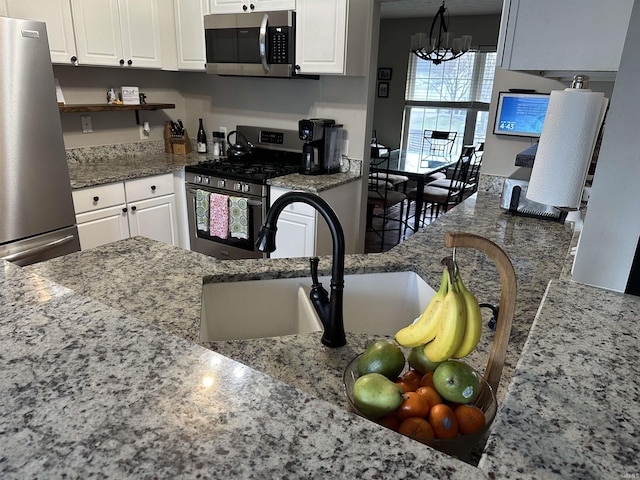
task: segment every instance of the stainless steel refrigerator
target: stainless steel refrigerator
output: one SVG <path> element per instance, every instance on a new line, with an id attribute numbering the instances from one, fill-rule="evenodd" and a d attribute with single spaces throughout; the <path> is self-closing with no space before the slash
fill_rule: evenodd
<path id="1" fill-rule="evenodd" d="M 22 265 L 26 265 L 80 250 L 60 118 L 57 102 L 45 23 L 34 21 L 0 17 L 0 258 Z"/>

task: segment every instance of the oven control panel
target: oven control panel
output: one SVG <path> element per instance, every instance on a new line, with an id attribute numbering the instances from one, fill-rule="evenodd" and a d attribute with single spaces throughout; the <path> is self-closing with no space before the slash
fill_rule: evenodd
<path id="1" fill-rule="evenodd" d="M 225 178 L 186 172 L 185 182 L 193 187 L 205 189 L 209 191 L 216 191 L 219 193 L 231 195 L 238 194 L 243 194 L 249 196 L 255 196 L 262 197 L 266 196 L 267 186 L 235 180 L 225 179 Z"/>

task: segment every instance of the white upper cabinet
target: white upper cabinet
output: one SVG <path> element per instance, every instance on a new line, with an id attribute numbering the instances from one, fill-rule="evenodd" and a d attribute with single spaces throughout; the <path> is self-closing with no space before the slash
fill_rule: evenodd
<path id="1" fill-rule="evenodd" d="M 174 0 L 175 25 L 176 29 L 177 45 L 177 65 L 179 70 L 193 70 L 204 71 L 206 58 L 204 32 L 203 16 L 209 13 L 209 5 L 208 0 Z"/>
<path id="2" fill-rule="evenodd" d="M 160 33 L 157 2 L 153 0 L 71 0 L 73 17 L 78 50 L 78 60 L 81 65 L 126 66 L 137 68 L 162 68 L 160 41 Z"/>
<path id="3" fill-rule="evenodd" d="M 285 10 L 296 10 L 296 0 L 209 0 L 210 13 L 231 13 L 254 12 L 266 11 Z"/>
<path id="4" fill-rule="evenodd" d="M 296 71 L 301 74 L 331 74 L 360 76 L 367 74 L 369 62 L 365 54 L 370 37 L 369 31 L 371 22 L 371 0 L 298 0 L 296 11 Z"/>
<path id="5" fill-rule="evenodd" d="M 629 22 L 633 0 L 562 0 L 505 0 L 502 15 L 501 28 L 498 45 L 498 65 L 505 69 L 542 72 L 549 76 L 562 76 L 557 72 L 589 73 L 596 74 L 600 72 L 617 72 Z"/>
<path id="6" fill-rule="evenodd" d="M 52 63 L 74 64 L 76 55 L 76 50 L 71 9 L 69 0 L 0 0 L 0 13 L 11 17 L 42 21 L 46 23 L 51 59 Z"/>

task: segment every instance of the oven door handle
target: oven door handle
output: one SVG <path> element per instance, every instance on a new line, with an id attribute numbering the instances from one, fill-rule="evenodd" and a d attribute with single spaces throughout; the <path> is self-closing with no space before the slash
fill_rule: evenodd
<path id="1" fill-rule="evenodd" d="M 262 206 L 262 201 L 258 200 L 253 200 L 246 197 L 242 197 L 247 199 L 247 202 L 249 206 L 255 206 L 259 207 Z M 187 188 L 188 193 L 189 193 L 195 196 L 196 194 L 196 189 L 192 188 Z M 205 191 L 209 191 L 207 190 L 202 190 Z M 215 193 L 213 192 L 208 192 L 211 193 Z"/>

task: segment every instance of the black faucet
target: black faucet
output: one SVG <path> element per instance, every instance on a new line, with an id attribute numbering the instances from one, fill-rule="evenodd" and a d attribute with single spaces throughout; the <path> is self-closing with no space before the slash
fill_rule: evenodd
<path id="1" fill-rule="evenodd" d="M 289 204 L 296 202 L 305 203 L 313 207 L 323 216 L 329 227 L 333 243 L 333 259 L 330 298 L 327 292 L 318 281 L 317 269 L 319 261 L 317 257 L 310 259 L 311 265 L 311 274 L 313 283 L 310 295 L 311 301 L 322 322 L 324 329 L 322 343 L 329 347 L 339 347 L 346 344 L 343 318 L 344 262 L 345 250 L 345 243 L 343 229 L 336 214 L 327 202 L 315 194 L 303 192 L 289 192 L 276 199 L 268 211 L 264 224 L 260 229 L 256 243 L 257 248 L 261 251 L 272 252 L 276 249 L 275 240 L 277 219 L 284 208 Z"/>

